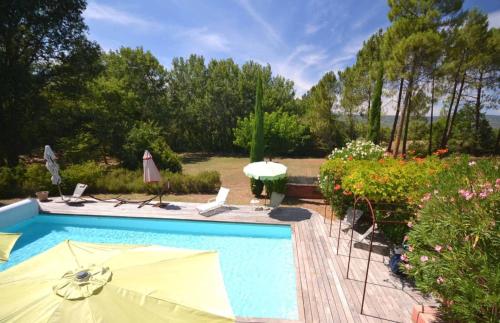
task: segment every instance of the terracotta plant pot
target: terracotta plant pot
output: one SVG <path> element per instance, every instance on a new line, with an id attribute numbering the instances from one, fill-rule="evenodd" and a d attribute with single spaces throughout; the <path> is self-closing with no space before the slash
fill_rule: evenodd
<path id="1" fill-rule="evenodd" d="M 48 196 L 49 192 L 47 191 L 40 191 L 35 193 L 38 200 L 42 202 L 46 201 L 48 200 Z"/>

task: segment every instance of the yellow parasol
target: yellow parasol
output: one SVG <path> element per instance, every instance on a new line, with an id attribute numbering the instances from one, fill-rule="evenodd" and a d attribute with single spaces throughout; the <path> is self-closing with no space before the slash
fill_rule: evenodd
<path id="1" fill-rule="evenodd" d="M 97 244 L 69 241 L 64 241 L 53 248 L 5 271 L 0 273 L 0 321 L 31 322 L 206 322 L 235 322 L 224 286 L 217 253 L 213 251 L 199 251 L 152 246 Z"/>
<path id="2" fill-rule="evenodd" d="M 17 240 L 21 235 L 22 234 L 14 233 L 6 233 L 0 232 L 0 264 L 5 262 L 9 260 L 10 253 L 15 244 Z"/>

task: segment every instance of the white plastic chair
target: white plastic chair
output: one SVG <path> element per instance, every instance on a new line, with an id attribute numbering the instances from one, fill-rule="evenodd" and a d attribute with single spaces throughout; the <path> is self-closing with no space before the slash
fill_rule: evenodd
<path id="1" fill-rule="evenodd" d="M 81 197 L 88 186 L 86 184 L 78 183 L 76 186 L 72 196 L 71 197 L 61 196 L 62 199 L 65 203 L 70 204 L 76 204 L 80 203 L 85 202 L 85 199 L 81 198 Z"/>
<path id="2" fill-rule="evenodd" d="M 196 208 L 198 212 L 202 215 L 209 216 L 209 212 L 216 210 L 220 208 L 225 207 L 225 205 L 228 195 L 230 191 L 228 188 L 221 187 L 216 197 L 216 198 L 208 200 L 208 202 L 197 207 Z"/>
<path id="3" fill-rule="evenodd" d="M 349 207 L 343 220 L 342 221 L 342 227 L 348 229 L 354 227 L 354 226 L 361 217 L 363 213 L 362 211 L 357 209 L 354 213 L 354 210 L 350 207 Z"/>
<path id="4" fill-rule="evenodd" d="M 358 236 L 356 240 L 359 242 L 363 242 L 364 243 L 366 238 L 369 236 L 376 227 L 376 225 L 373 225 L 369 227 L 366 232 L 359 236 Z"/>

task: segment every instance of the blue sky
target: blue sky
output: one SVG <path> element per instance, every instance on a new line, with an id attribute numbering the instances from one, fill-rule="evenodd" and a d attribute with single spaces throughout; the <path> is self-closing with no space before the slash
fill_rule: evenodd
<path id="1" fill-rule="evenodd" d="M 332 70 L 336 71 L 353 63 L 355 56 L 363 41 L 380 28 L 387 27 L 389 23 L 387 16 L 388 8 L 386 0 L 292 0 L 288 1 L 268 0 L 153 0 L 143 1 L 111 0 L 90 0 L 84 16 L 89 28 L 89 37 L 97 42 L 106 50 L 117 49 L 121 46 L 142 47 L 150 51 L 168 68 L 173 57 L 186 56 L 192 53 L 201 54 L 208 60 L 212 58 L 233 58 L 239 65 L 248 60 L 271 64 L 274 73 L 282 75 L 294 81 L 297 94 L 302 94 L 318 81 L 325 72 Z M 490 25 L 500 27 L 500 0 L 466 0 L 465 7 L 475 6 L 490 14 Z"/>

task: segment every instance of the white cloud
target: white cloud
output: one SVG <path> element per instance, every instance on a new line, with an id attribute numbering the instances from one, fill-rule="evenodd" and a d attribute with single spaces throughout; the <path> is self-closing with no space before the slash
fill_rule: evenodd
<path id="1" fill-rule="evenodd" d="M 302 95 L 312 87 L 317 81 L 317 75 L 322 76 L 330 67 L 328 56 L 325 50 L 308 44 L 303 44 L 298 46 L 283 60 L 275 62 L 271 64 L 276 73 L 294 81 L 296 91 L 298 95 Z"/>
<path id="2" fill-rule="evenodd" d="M 208 28 L 205 27 L 201 28 L 197 28 L 189 29 L 185 30 L 182 34 L 186 36 L 193 42 L 196 47 L 203 47 L 207 49 L 222 52 L 228 52 L 230 49 L 229 42 L 223 35 L 216 33 L 208 31 Z"/>
<path id="3" fill-rule="evenodd" d="M 500 10 L 496 10 L 498 11 L 491 12 L 488 14 L 489 26 L 491 28 L 500 28 Z"/>
<path id="4" fill-rule="evenodd" d="M 324 23 L 321 24 L 306 24 L 305 28 L 305 32 L 307 35 L 311 35 L 314 34 L 327 25 Z"/>
<path id="5" fill-rule="evenodd" d="M 159 29 L 163 28 L 161 24 L 152 20 L 146 19 L 112 7 L 107 5 L 98 4 L 94 2 L 90 2 L 87 7 L 83 15 L 84 15 L 85 19 L 92 20 L 96 20 L 108 22 L 114 24 L 129 26 L 135 27 L 143 29 L 150 29 L 152 28 Z"/>
<path id="6" fill-rule="evenodd" d="M 284 43 L 280 36 L 276 31 L 273 26 L 264 19 L 255 9 L 248 0 L 239 0 L 238 2 L 240 5 L 254 21 L 258 24 L 265 30 L 267 34 L 273 41 L 277 42 L 283 46 Z"/>

